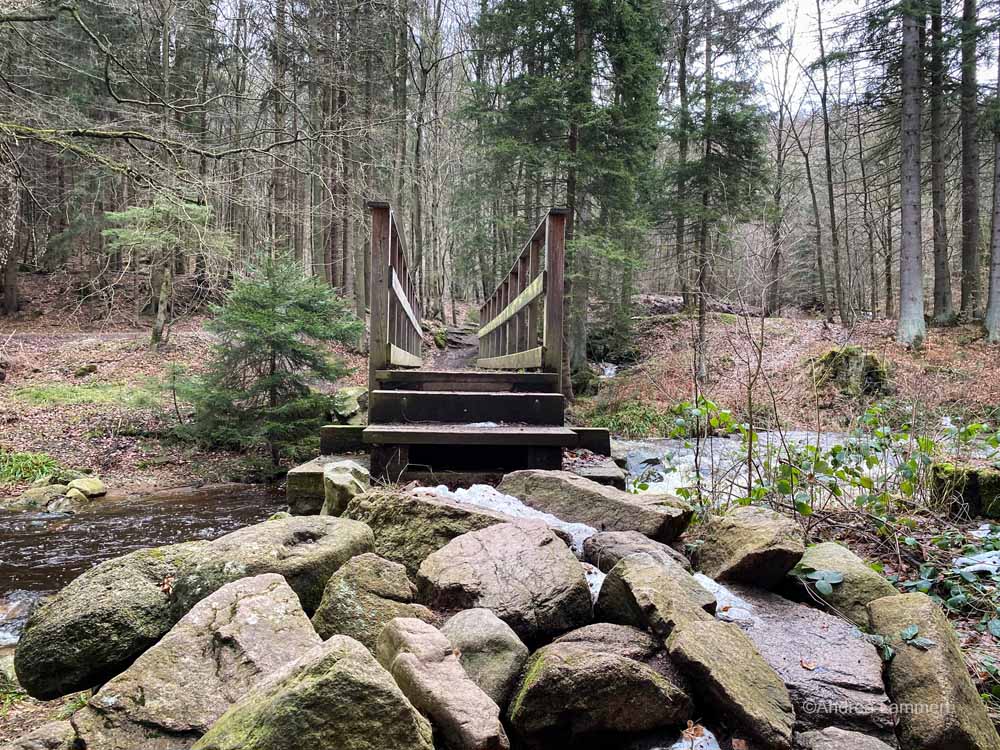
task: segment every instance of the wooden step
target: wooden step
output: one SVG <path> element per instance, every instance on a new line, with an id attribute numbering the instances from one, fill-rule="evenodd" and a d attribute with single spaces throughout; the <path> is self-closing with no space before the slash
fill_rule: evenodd
<path id="1" fill-rule="evenodd" d="M 534 372 L 524 373 L 501 371 L 477 370 L 377 370 L 376 379 L 381 389 L 390 390 L 455 391 L 480 392 L 532 392 L 559 393 L 559 382 L 557 373 Z"/>
<path id="2" fill-rule="evenodd" d="M 376 390 L 369 395 L 369 423 L 405 423 L 414 422 L 477 423 L 486 422 L 562 426 L 564 419 L 564 398 L 561 394 L 536 392 L 474 392 L 415 390 Z"/>
<path id="3" fill-rule="evenodd" d="M 456 445 L 574 447 L 578 439 L 576 433 L 567 427 L 530 425 L 509 425 L 489 426 L 448 423 L 398 424 L 371 424 L 363 431 L 363 441 L 368 444 L 395 445 Z"/>

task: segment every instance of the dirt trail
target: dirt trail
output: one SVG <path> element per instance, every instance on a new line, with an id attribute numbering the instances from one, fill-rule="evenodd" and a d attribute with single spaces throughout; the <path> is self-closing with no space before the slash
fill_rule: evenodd
<path id="1" fill-rule="evenodd" d="M 442 350 L 436 350 L 434 355 L 424 369 L 440 371 L 445 370 L 452 370 L 473 369 L 479 352 L 479 347 L 476 328 L 469 323 L 461 328 L 448 327 L 446 335 L 446 348 Z"/>

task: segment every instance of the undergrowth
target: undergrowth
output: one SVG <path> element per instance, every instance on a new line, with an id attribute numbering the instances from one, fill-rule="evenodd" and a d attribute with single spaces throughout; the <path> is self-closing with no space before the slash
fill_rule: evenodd
<path id="1" fill-rule="evenodd" d="M 0 482 L 9 483 L 32 482 L 57 470 L 58 464 L 54 458 L 44 453 L 20 452 L 10 452 L 0 449 Z"/>
<path id="2" fill-rule="evenodd" d="M 652 405 L 633 400 L 598 403 L 583 415 L 586 421 L 590 426 L 608 429 L 613 434 L 632 439 L 666 435 L 670 430 L 674 420 L 670 414 Z"/>
<path id="3" fill-rule="evenodd" d="M 118 383 L 105 383 L 101 382 L 72 384 L 72 383 L 51 382 L 22 386 L 13 391 L 13 397 L 18 400 L 36 406 L 96 404 L 100 405 L 117 404 L 134 408 L 149 408 L 159 405 L 159 396 L 150 389 Z"/>

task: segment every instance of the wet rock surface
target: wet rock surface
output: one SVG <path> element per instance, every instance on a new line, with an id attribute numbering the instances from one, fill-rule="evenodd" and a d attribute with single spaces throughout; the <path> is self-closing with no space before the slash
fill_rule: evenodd
<path id="1" fill-rule="evenodd" d="M 896 745 L 889 745 L 875 737 L 870 736 L 863 733 L 849 731 L 837 728 L 828 728 L 821 731 L 812 731 L 797 735 L 795 739 L 795 750 L 892 750 Z"/>
<path id="2" fill-rule="evenodd" d="M 894 743 L 894 720 L 882 678 L 882 659 L 874 646 L 855 628 L 842 620 L 810 607 L 792 602 L 774 594 L 735 584 L 721 586 L 699 575 L 698 581 L 712 591 L 718 601 L 717 618 L 734 623 L 747 635 L 763 658 L 780 676 L 788 689 L 795 712 L 797 730 L 801 732 L 833 726 L 849 729 Z"/>

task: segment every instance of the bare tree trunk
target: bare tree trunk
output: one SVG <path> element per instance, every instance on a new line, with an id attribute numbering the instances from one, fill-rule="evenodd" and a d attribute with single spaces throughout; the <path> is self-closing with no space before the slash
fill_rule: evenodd
<path id="1" fill-rule="evenodd" d="M 710 184 L 711 176 L 706 174 L 702 176 L 705 181 L 702 192 L 702 213 L 699 232 L 698 263 L 697 275 L 698 317 L 696 351 L 696 378 L 699 383 L 705 383 L 708 378 L 707 309 L 708 277 L 709 271 L 709 238 L 708 213 L 710 205 Z M 713 121 L 713 85 L 712 0 L 705 0 L 705 61 L 704 84 L 704 127 L 705 133 L 704 158 L 707 165 L 712 152 L 712 143 L 710 135 Z"/>
<path id="2" fill-rule="evenodd" d="M 977 121 L 977 62 L 976 58 L 977 22 L 977 0 L 963 0 L 963 12 L 961 30 L 961 139 L 962 147 L 961 170 L 962 248 L 961 311 L 967 319 L 975 316 L 979 305 L 980 289 L 979 216 L 978 211 L 978 177 L 979 163 Z"/>
<path id="3" fill-rule="evenodd" d="M 678 170 L 680 175 L 677 186 L 677 201 L 675 210 L 676 222 L 676 254 L 677 272 L 682 302 L 685 309 L 690 310 L 693 306 L 690 284 L 689 258 L 686 246 L 686 182 L 684 174 L 688 155 L 689 144 L 688 131 L 690 127 L 690 107 L 688 87 L 688 54 L 691 30 L 690 17 L 690 0 L 682 0 L 681 11 L 681 25 L 678 43 L 678 64 L 677 81 L 680 111 L 679 115 L 678 150 Z"/>
<path id="4" fill-rule="evenodd" d="M 922 265 L 921 220 L 921 65 L 920 30 L 923 24 L 912 9 L 903 14 L 901 157 L 901 234 L 900 257 L 900 311 L 896 338 L 905 345 L 918 348 L 922 345 L 925 334 Z"/>
<path id="5" fill-rule="evenodd" d="M 820 97 L 824 136 L 824 146 L 828 207 L 830 222 L 831 244 L 834 268 L 834 284 L 835 296 L 841 320 L 844 325 L 851 325 L 851 311 L 845 296 L 841 273 L 839 234 L 836 215 L 831 148 L 830 122 L 828 104 L 828 63 L 825 53 L 821 8 L 822 0 L 816 0 L 818 35 L 819 40 L 823 83 Z"/>
<path id="6" fill-rule="evenodd" d="M 934 271 L 933 316 L 935 322 L 945 322 L 953 316 L 953 308 L 948 250 L 946 187 L 944 144 L 944 81 L 945 75 L 942 7 L 941 0 L 931 0 L 930 6 L 932 39 L 930 73 L 930 108 L 931 170 L 933 227 Z"/>
<path id="7" fill-rule="evenodd" d="M 991 261 L 990 266 L 987 307 L 984 323 L 989 343 L 1000 343 L 1000 125 L 994 125 L 994 160 L 993 181 L 994 185 L 991 242 Z M 997 93 L 1000 97 L 1000 71 L 998 71 Z"/>

